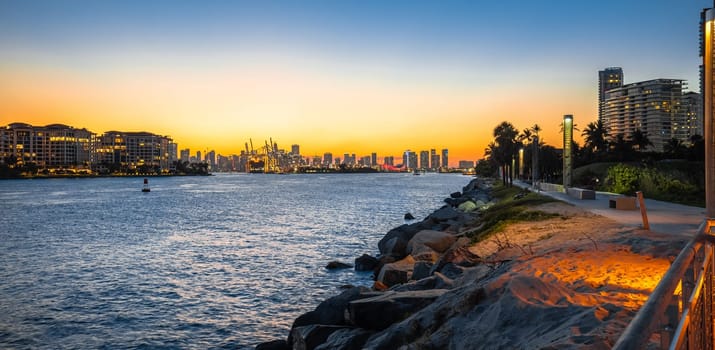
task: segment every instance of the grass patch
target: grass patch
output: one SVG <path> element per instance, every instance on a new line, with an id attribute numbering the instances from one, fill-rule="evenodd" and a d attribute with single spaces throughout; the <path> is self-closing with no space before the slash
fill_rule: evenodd
<path id="1" fill-rule="evenodd" d="M 536 210 L 529 210 L 530 207 L 537 205 L 556 201 L 555 199 L 515 187 L 507 187 L 500 185 L 496 185 L 492 191 L 492 195 L 498 202 L 494 205 L 483 211 L 480 219 L 481 225 L 467 234 L 473 242 L 482 241 L 494 233 L 501 232 L 507 225 L 518 222 L 537 221 L 545 220 L 561 216 L 556 213 L 548 213 Z"/>

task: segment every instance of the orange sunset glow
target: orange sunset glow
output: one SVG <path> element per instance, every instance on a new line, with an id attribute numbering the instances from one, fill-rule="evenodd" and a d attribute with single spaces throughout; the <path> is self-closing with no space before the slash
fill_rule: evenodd
<path id="1" fill-rule="evenodd" d="M 511 23 L 537 23 L 531 18 L 492 17 L 513 14 L 507 8 L 461 3 L 453 8 L 421 5 L 407 10 L 400 6 L 371 4 L 348 14 L 338 3 L 326 8 L 303 8 L 295 16 L 280 8 L 259 8 L 215 4 L 197 9 L 163 7 L 159 19 L 151 9 L 130 21 L 111 3 L 89 8 L 61 8 L 49 5 L 38 10 L 23 12 L 5 4 L 12 15 L 0 28 L 0 52 L 0 125 L 19 122 L 37 125 L 61 123 L 99 133 L 110 130 L 145 131 L 171 136 L 180 149 L 213 150 L 220 154 L 238 154 L 248 140 L 260 143 L 271 138 L 283 149 L 299 143 L 303 156 L 350 153 L 400 156 L 406 150 L 449 149 L 450 163 L 481 158 L 497 123 L 507 120 L 521 130 L 539 123 L 544 142 L 561 148 L 560 124 L 563 114 L 573 114 L 578 128 L 597 119 L 597 70 L 612 64 L 624 65 L 627 79 L 662 75 L 688 79 L 695 85 L 698 64 L 673 64 L 684 57 L 693 62 L 697 36 L 689 31 L 673 33 L 693 40 L 669 40 L 687 44 L 684 56 L 663 56 L 662 61 L 640 64 L 639 43 L 628 46 L 616 55 L 592 49 L 583 43 L 600 35 L 585 25 L 564 31 L 572 20 L 553 28 L 536 29 L 526 36 Z M 545 16 L 572 18 L 577 8 L 546 15 L 549 9 L 538 9 Z M 189 17 L 197 28 L 188 31 L 182 24 Z M 405 18 L 391 16 L 402 12 Z"/>

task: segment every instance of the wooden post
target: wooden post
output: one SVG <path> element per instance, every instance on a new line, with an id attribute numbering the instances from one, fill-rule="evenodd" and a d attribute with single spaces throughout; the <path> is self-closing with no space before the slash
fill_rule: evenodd
<path id="1" fill-rule="evenodd" d="M 639 202 L 639 205 L 642 217 L 643 225 L 643 229 L 648 230 L 649 230 L 649 225 L 647 216 L 647 212 L 642 192 L 637 190 L 636 194 Z"/>

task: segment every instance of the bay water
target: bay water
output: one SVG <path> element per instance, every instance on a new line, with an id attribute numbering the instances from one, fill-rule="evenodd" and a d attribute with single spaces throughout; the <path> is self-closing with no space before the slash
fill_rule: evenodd
<path id="1" fill-rule="evenodd" d="M 149 177 L 150 193 L 141 193 L 142 178 L 0 180 L 0 348 L 35 349 L 121 349 L 154 348 L 166 349 L 251 348 L 263 341 L 285 338 L 294 319 L 330 296 L 337 295 L 344 284 L 371 286 L 371 272 L 324 269 L 327 263 L 334 260 L 350 263 L 364 253 L 377 255 L 377 243 L 388 230 L 404 223 L 403 215 L 409 212 L 420 220 L 443 204 L 442 200 L 468 183 L 470 178 L 455 174 L 377 174 L 275 175 L 249 174 L 220 174 L 208 177 Z"/>

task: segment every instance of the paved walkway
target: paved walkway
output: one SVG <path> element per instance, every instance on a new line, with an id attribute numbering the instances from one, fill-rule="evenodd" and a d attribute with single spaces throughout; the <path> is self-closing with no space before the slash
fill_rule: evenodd
<path id="1" fill-rule="evenodd" d="M 654 232 L 680 234 L 694 236 L 699 226 L 705 217 L 705 208 L 694 207 L 654 200 L 645 198 L 645 204 L 650 230 Z M 610 218 L 617 222 L 630 226 L 643 227 L 643 222 L 640 210 L 620 210 L 609 208 L 609 199 L 619 194 L 604 192 L 596 192 L 596 200 L 579 199 L 569 196 L 563 192 L 549 191 L 538 191 L 540 193 L 586 209 L 596 214 Z M 524 188 L 530 188 L 529 184 L 519 181 L 514 181 L 514 185 Z"/>

